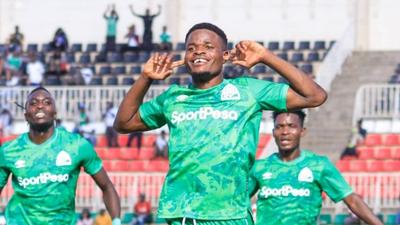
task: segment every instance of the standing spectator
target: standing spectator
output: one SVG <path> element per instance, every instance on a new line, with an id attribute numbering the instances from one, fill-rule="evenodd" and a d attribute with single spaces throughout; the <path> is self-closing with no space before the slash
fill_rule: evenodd
<path id="1" fill-rule="evenodd" d="M 67 61 L 65 55 L 64 56 L 60 50 L 55 50 L 51 56 L 50 56 L 48 64 L 48 69 L 46 73 L 46 74 L 51 75 L 59 75 L 57 76 L 65 75 L 67 72 Z"/>
<path id="2" fill-rule="evenodd" d="M 81 67 L 79 71 L 80 73 L 80 74 L 83 80 L 85 85 L 89 85 L 94 75 L 94 73 L 92 67 L 88 64 L 83 64 L 82 69 Z"/>
<path id="3" fill-rule="evenodd" d="M 151 223 L 151 206 L 150 202 L 146 201 L 146 198 L 144 193 L 141 193 L 139 197 L 139 201 L 135 204 L 134 208 L 134 212 L 136 215 L 131 224 L 132 225 L 143 225 L 146 223 Z"/>
<path id="4" fill-rule="evenodd" d="M 93 219 L 91 217 L 90 212 L 88 208 L 84 208 L 81 213 L 80 216 L 79 221 L 78 219 L 77 225 L 92 225 L 93 223 Z"/>
<path id="5" fill-rule="evenodd" d="M 136 52 L 136 51 L 140 50 L 140 44 L 139 37 L 136 33 L 136 29 L 134 24 L 133 24 L 128 28 L 128 32 L 125 36 L 126 40 L 127 38 L 127 43 L 125 47 L 124 45 L 124 49 L 123 52 L 132 51 Z"/>
<path id="6" fill-rule="evenodd" d="M 94 222 L 93 225 L 112 225 L 112 220 L 108 213 L 107 213 L 105 209 L 101 209 L 99 212 L 99 213 L 96 217 Z"/>
<path id="7" fill-rule="evenodd" d="M 119 19 L 119 17 L 115 9 L 115 4 L 111 4 L 113 5 L 108 6 L 106 10 L 103 15 L 103 16 L 107 23 L 106 43 L 106 51 L 115 51 L 116 36 L 117 28 L 117 23 Z M 108 14 L 107 16 L 108 12 L 110 12 L 109 15 Z"/>
<path id="8" fill-rule="evenodd" d="M 164 50 L 168 51 L 172 49 L 171 36 L 167 31 L 167 26 L 163 26 L 162 28 L 162 32 L 160 36 L 160 50 Z"/>
<path id="9" fill-rule="evenodd" d="M 8 54 L 6 61 L 5 70 L 6 68 L 6 85 L 9 86 L 16 86 L 19 82 L 20 72 L 21 74 L 22 59 L 19 51 L 13 51 Z"/>
<path id="10" fill-rule="evenodd" d="M 23 42 L 24 38 L 24 36 L 19 30 L 19 25 L 15 26 L 15 32 L 10 36 L 9 41 L 10 49 L 13 51 L 22 51 Z"/>
<path id="11" fill-rule="evenodd" d="M 32 52 L 29 55 L 29 62 L 27 65 L 27 71 L 28 77 L 27 84 L 33 86 L 38 86 L 42 85 L 43 82 L 45 69 L 43 63 L 39 60 L 38 59 L 36 53 Z"/>
<path id="12" fill-rule="evenodd" d="M 54 50 L 58 50 L 62 52 L 68 50 L 68 39 L 66 34 L 62 28 L 58 28 L 56 31 L 56 32 L 50 45 L 53 51 Z"/>
<path id="13" fill-rule="evenodd" d="M 340 158 L 342 159 L 346 156 L 357 156 L 357 154 L 356 147 L 361 144 L 362 144 L 367 135 L 367 130 L 362 127 L 362 119 L 361 119 L 357 121 L 357 127 L 352 129 L 352 131 L 351 135 L 349 139 L 349 142 L 347 146 L 342 153 Z"/>
<path id="14" fill-rule="evenodd" d="M 137 132 L 133 132 L 129 134 L 127 143 L 126 147 L 131 147 L 131 143 L 136 137 L 137 141 L 137 148 L 139 152 L 140 152 L 142 144 L 143 134 L 143 132 L 139 131 Z"/>
<path id="15" fill-rule="evenodd" d="M 13 117 L 11 113 L 7 107 L 3 107 L 3 108 L 0 113 L 0 137 L 7 136 L 11 133 L 11 130 L 13 121 Z"/>
<path id="16" fill-rule="evenodd" d="M 86 126 L 89 122 L 89 118 L 87 114 L 85 109 L 85 105 L 83 103 L 79 103 L 78 106 L 79 114 L 77 119 L 76 120 L 76 125 L 74 129 L 74 133 L 78 133 L 82 135 L 83 135 L 83 131 L 82 127 Z"/>
<path id="17" fill-rule="evenodd" d="M 157 138 L 155 142 L 154 141 L 155 154 L 154 158 L 159 157 L 167 158 L 168 150 L 168 143 L 166 137 L 166 132 L 163 130 Z"/>
<path id="18" fill-rule="evenodd" d="M 143 49 L 147 51 L 151 51 L 153 47 L 152 36 L 152 27 L 153 19 L 161 14 L 161 5 L 158 5 L 158 11 L 156 14 L 150 15 L 150 10 L 147 8 L 145 12 L 145 15 L 141 15 L 134 12 L 133 7 L 132 5 L 128 6 L 130 7 L 131 12 L 134 16 L 141 17 L 139 18 L 143 19 L 144 27 L 144 31 L 142 40 L 143 42 Z"/>
<path id="19" fill-rule="evenodd" d="M 119 147 L 118 140 L 118 135 L 116 131 L 114 130 L 113 125 L 118 109 L 116 106 L 115 108 L 112 102 L 107 102 L 107 106 L 106 111 L 103 116 L 106 128 L 106 135 L 108 146 L 109 147 Z"/>

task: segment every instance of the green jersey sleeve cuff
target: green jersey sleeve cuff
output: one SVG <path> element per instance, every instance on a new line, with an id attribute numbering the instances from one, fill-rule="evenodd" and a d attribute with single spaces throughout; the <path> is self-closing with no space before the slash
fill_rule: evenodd
<path id="1" fill-rule="evenodd" d="M 353 193 L 353 190 L 348 190 L 348 191 L 343 193 L 343 194 L 336 197 L 334 198 L 336 199 L 331 199 L 336 203 L 341 201 L 348 196 Z"/>
<path id="2" fill-rule="evenodd" d="M 280 99 L 282 99 L 282 102 L 281 100 L 279 108 L 283 110 L 283 111 L 287 111 L 287 96 L 289 88 L 289 85 L 283 85 L 280 92 Z"/>
<path id="3" fill-rule="evenodd" d="M 98 173 L 103 167 L 103 163 L 101 162 L 95 166 L 91 168 L 86 170 L 86 174 L 87 173 L 90 175 L 94 175 Z"/>
<path id="4" fill-rule="evenodd" d="M 155 121 L 151 119 L 147 110 L 146 109 L 145 105 L 143 105 L 139 107 L 139 115 L 141 119 L 146 126 L 151 129 L 155 129 L 159 127 Z"/>

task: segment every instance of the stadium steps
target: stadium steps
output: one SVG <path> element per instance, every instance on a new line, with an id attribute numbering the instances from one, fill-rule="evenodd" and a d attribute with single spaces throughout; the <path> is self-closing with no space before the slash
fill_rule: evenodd
<path id="1" fill-rule="evenodd" d="M 354 52 L 346 61 L 342 69 L 342 73 L 338 75 L 333 81 L 327 102 L 318 109 L 309 110 L 310 114 L 306 126 L 308 129 L 308 133 L 302 141 L 302 147 L 310 149 L 318 153 L 326 155 L 333 161 L 337 160 L 346 145 L 351 132 L 352 124 L 352 117 L 354 109 L 355 97 L 357 89 L 364 84 L 375 83 L 387 83 L 400 59 L 400 52 Z"/>

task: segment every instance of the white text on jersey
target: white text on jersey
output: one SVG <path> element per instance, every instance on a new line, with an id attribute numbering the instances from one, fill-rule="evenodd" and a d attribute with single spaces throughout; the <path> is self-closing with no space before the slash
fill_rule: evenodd
<path id="1" fill-rule="evenodd" d="M 25 188 L 30 185 L 47 184 L 45 183 L 52 182 L 64 182 L 68 181 L 69 177 L 69 174 L 52 174 L 48 172 L 44 173 L 41 173 L 39 176 L 27 178 L 23 178 L 19 177 L 17 178 L 18 180 L 19 185 Z"/>
<path id="2" fill-rule="evenodd" d="M 260 194 L 261 197 L 268 198 L 269 196 L 280 197 L 282 197 L 280 196 L 286 197 L 290 195 L 295 197 L 299 196 L 300 197 L 306 197 L 310 196 L 310 190 L 304 188 L 296 189 L 289 185 L 285 185 L 278 189 L 279 188 L 272 188 L 262 187 Z"/>
<path id="3" fill-rule="evenodd" d="M 212 107 L 201 107 L 199 110 L 195 111 L 184 112 L 178 113 L 180 112 L 174 111 L 172 114 L 172 118 L 171 122 L 174 124 L 178 124 L 184 121 L 198 120 L 202 120 L 206 119 L 210 117 L 214 119 L 231 120 L 237 120 L 238 118 L 238 112 L 229 110 L 222 110 L 222 111 L 215 109 Z"/>

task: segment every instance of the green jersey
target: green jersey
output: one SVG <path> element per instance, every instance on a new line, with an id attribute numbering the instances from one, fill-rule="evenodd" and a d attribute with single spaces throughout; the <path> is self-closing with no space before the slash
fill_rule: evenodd
<path id="1" fill-rule="evenodd" d="M 288 162 L 284 162 L 280 160 L 278 153 L 276 153 L 264 160 L 256 161 L 251 173 L 252 183 L 259 188 L 257 206 L 257 224 L 264 225 L 271 224 L 275 225 L 280 224 L 297 224 L 301 225 L 306 224 L 316 224 L 322 204 L 322 192 L 326 192 L 329 197 L 336 203 L 354 192 L 336 168 L 326 157 L 318 155 L 309 151 L 301 151 L 300 156 L 295 160 Z"/>
<path id="2" fill-rule="evenodd" d="M 246 77 L 242 77 L 232 80 L 224 80 L 219 85 L 206 89 L 197 89 L 193 87 L 172 86 L 162 94 L 149 102 L 143 104 L 140 108 L 140 115 L 145 124 L 150 128 L 157 128 L 167 124 L 170 130 L 169 149 L 169 157 L 170 167 L 165 180 L 161 194 L 158 212 L 159 217 L 166 218 L 186 217 L 207 220 L 246 219 L 248 202 L 248 181 L 250 169 L 253 164 L 258 141 L 259 126 L 263 110 L 286 110 L 286 98 L 288 85 L 269 82 Z"/>
<path id="3" fill-rule="evenodd" d="M 62 128 L 57 128 L 52 136 L 45 142 L 39 145 L 30 141 L 27 133 L 23 134 L 16 139 L 3 145 L 0 149 L 0 188 L 6 185 L 10 172 L 12 175 L 12 185 L 14 190 L 14 194 L 7 205 L 5 214 L 8 225 L 26 225 L 49 224 L 71 225 L 75 224 L 75 193 L 78 177 L 82 165 L 86 172 L 92 175 L 97 173 L 102 167 L 101 161 L 96 154 L 91 144 L 79 135 L 70 133 Z"/>

